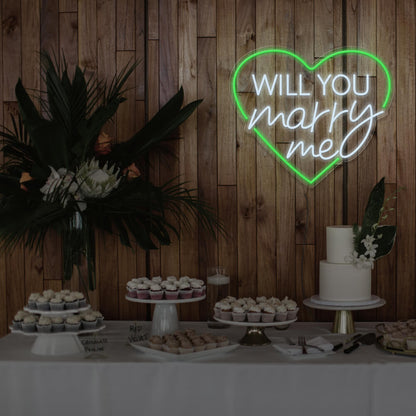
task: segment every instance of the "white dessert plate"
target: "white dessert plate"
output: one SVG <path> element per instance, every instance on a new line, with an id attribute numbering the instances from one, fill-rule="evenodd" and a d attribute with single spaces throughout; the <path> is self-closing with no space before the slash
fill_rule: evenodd
<path id="1" fill-rule="evenodd" d="M 213 349 L 196 352 L 189 353 L 185 354 L 176 354 L 150 348 L 148 345 L 148 341 L 143 341 L 135 343 L 129 343 L 133 348 L 146 354 L 160 359 L 170 360 L 177 361 L 184 361 L 203 358 L 208 358 L 212 356 L 229 352 L 234 350 L 239 347 L 239 344 L 232 343 L 224 347 L 218 347 Z"/>
<path id="2" fill-rule="evenodd" d="M 33 314 L 47 316 L 61 316 L 73 314 L 89 310 L 92 306 L 88 305 L 85 307 L 73 309 L 65 309 L 61 311 L 54 311 L 50 310 L 44 311 L 36 309 L 32 309 L 26 306 L 23 309 L 28 312 Z"/>
<path id="3" fill-rule="evenodd" d="M 373 294 L 369 300 L 357 301 L 332 301 L 324 300 L 319 297 L 319 295 L 315 295 L 310 298 L 310 301 L 319 305 L 332 306 L 367 306 L 371 305 L 376 304 L 380 302 L 380 298 Z"/>
<path id="4" fill-rule="evenodd" d="M 179 299 L 169 300 L 165 299 L 157 300 L 132 298 L 127 295 L 126 294 L 125 299 L 129 301 L 138 303 L 157 304 L 177 304 L 190 303 L 199 301 L 203 300 L 207 297 L 204 295 L 200 297 L 195 297 L 187 299 Z"/>
<path id="5" fill-rule="evenodd" d="M 270 323 L 258 322 L 247 322 L 249 321 L 239 322 L 231 320 L 225 320 L 215 317 L 213 318 L 219 322 L 235 326 L 250 327 L 272 327 L 285 326 L 290 324 L 296 321 L 298 319 L 296 318 L 291 320 L 283 321 L 274 321 Z"/>
<path id="6" fill-rule="evenodd" d="M 83 329 L 76 331 L 67 331 L 53 332 L 45 333 L 34 331 L 36 332 L 26 332 L 22 330 L 18 330 L 14 329 L 11 325 L 9 328 L 10 329 L 12 333 L 21 334 L 27 336 L 62 336 L 75 335 L 79 335 L 98 332 L 104 329 L 106 325 L 100 325 L 102 326 L 92 329 Z"/>

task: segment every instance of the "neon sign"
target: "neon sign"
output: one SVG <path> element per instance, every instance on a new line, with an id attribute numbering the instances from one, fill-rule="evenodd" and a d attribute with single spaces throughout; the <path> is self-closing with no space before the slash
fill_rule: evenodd
<path id="1" fill-rule="evenodd" d="M 244 120 L 248 121 L 247 128 L 259 138 L 283 164 L 308 184 L 312 185 L 343 160 L 350 160 L 358 155 L 368 143 L 374 131 L 377 119 L 384 115 L 392 96 L 392 82 L 390 74 L 384 63 L 374 55 L 365 51 L 353 49 L 334 51 L 311 66 L 299 56 L 290 51 L 282 49 L 267 49 L 250 53 L 237 65 L 232 76 L 231 88 L 236 105 Z M 239 78 L 249 64 L 267 56 L 272 56 L 281 60 L 292 59 L 306 69 L 306 73 L 315 74 L 314 85 L 305 83 L 304 70 L 297 73 L 288 73 L 284 71 L 272 73 L 249 73 L 245 75 L 257 100 L 262 102 L 263 106 L 250 109 L 244 109 L 238 91 Z M 360 76 L 356 73 L 329 72 L 325 66 L 338 57 L 352 55 L 364 57 L 375 62 L 381 69 L 380 73 L 384 75 L 386 86 L 381 107 L 377 109 L 376 103 L 370 101 L 375 96 L 370 74 Z M 272 129 L 279 126 L 280 132 L 287 132 L 288 137 L 294 138 L 292 133 L 296 132 L 296 138 L 288 143 L 284 151 L 271 142 L 259 125 Z M 296 157 L 318 160 L 328 164 L 312 176 L 305 174 L 295 164 Z M 348 130 L 342 132 L 342 140 L 334 141 L 335 130 L 340 131 L 344 117 L 348 123 Z M 348 107 L 344 108 L 341 102 L 344 97 L 348 97 Z M 325 137 L 317 137 L 317 126 L 321 127 L 319 131 Z M 309 137 L 309 142 L 303 138 L 304 134 Z M 315 135 L 315 140 L 310 140 L 310 135 Z M 273 104 L 267 105 L 267 99 Z M 280 136 L 276 141 L 283 141 Z M 282 104 L 283 109 L 277 108 Z"/>

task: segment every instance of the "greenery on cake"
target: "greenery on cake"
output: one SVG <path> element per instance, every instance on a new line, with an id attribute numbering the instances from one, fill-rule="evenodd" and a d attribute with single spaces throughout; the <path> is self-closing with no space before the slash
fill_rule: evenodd
<path id="1" fill-rule="evenodd" d="M 370 194 L 365 211 L 362 225 L 354 224 L 353 228 L 354 238 L 354 250 L 350 260 L 359 267 L 373 267 L 376 260 L 390 253 L 395 241 L 396 233 L 396 226 L 390 225 L 382 225 L 382 222 L 388 217 L 388 212 L 394 208 L 387 209 L 386 204 L 391 198 L 396 199 L 395 195 L 385 200 L 385 186 L 384 177 L 375 185 Z"/>
<path id="2" fill-rule="evenodd" d="M 0 241 L 3 249 L 10 249 L 20 242 L 41 252 L 47 231 L 54 230 L 63 238 L 63 275 L 66 280 L 71 278 L 74 266 L 80 268 L 81 262 L 86 258 L 90 290 L 95 287 L 95 230 L 99 229 L 118 235 L 122 244 L 129 246 L 134 242 L 144 249 L 156 249 L 158 244 L 169 245 L 173 235 L 179 238 L 181 225 L 190 224 L 190 217 L 197 217 L 202 227 L 214 233 L 218 225 L 217 217 L 212 209 L 196 195 L 196 189 L 188 189 L 174 177 L 160 185 L 153 184 L 149 177 L 149 153 L 166 150 L 166 140 L 175 138 L 176 128 L 190 116 L 199 104 L 199 100 L 182 107 L 184 94 L 181 88 L 142 129 L 125 140 L 117 142 L 103 131 L 115 114 L 119 106 L 125 100 L 123 96 L 126 81 L 134 72 L 136 64 L 128 64 L 108 85 L 94 76 L 87 79 L 84 72 L 77 66 L 71 80 L 64 57 L 63 65 L 46 53 L 41 53 L 42 74 L 46 87 L 45 94 L 32 91 L 32 98 L 19 79 L 15 89 L 19 112 L 17 117 L 12 117 L 12 127 L 1 130 L 4 160 L 0 167 Z"/>

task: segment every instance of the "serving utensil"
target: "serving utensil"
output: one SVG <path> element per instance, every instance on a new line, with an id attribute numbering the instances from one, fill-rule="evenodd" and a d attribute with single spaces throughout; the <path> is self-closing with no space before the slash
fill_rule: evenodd
<path id="1" fill-rule="evenodd" d="M 348 354 L 349 353 L 350 353 L 356 349 L 361 345 L 371 345 L 375 343 L 376 341 L 376 337 L 375 333 L 367 333 L 356 340 L 352 346 L 344 350 L 344 353 Z"/>
<path id="2" fill-rule="evenodd" d="M 335 345 L 334 344 L 333 351 L 337 351 L 338 350 L 361 337 L 364 334 L 359 333 L 348 339 L 344 342 L 339 343 Z"/>

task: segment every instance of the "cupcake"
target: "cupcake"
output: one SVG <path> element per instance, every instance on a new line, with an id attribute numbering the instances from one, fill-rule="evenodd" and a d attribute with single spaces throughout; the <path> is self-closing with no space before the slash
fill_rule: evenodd
<path id="1" fill-rule="evenodd" d="M 65 330 L 68 331 L 77 331 L 80 329 L 81 325 L 81 317 L 78 315 L 70 315 L 72 316 L 68 316 L 65 321 Z"/>
<path id="2" fill-rule="evenodd" d="M 232 309 L 230 304 L 225 302 L 221 304 L 220 318 L 223 320 L 232 320 Z"/>
<path id="3" fill-rule="evenodd" d="M 262 297 L 257 297 L 256 299 L 256 303 L 260 304 L 261 303 L 265 303 L 267 302 L 267 298 L 264 296 L 260 296 Z"/>
<path id="4" fill-rule="evenodd" d="M 78 308 L 79 304 L 79 301 L 71 294 L 63 297 L 63 299 L 65 303 L 65 309 L 69 310 L 73 310 Z"/>
<path id="5" fill-rule="evenodd" d="M 127 295 L 132 298 L 137 298 L 137 288 L 138 284 L 132 281 L 129 281 L 126 286 L 127 291 Z"/>
<path id="6" fill-rule="evenodd" d="M 165 288 L 165 298 L 168 300 L 174 300 L 178 299 L 179 292 L 177 286 L 171 283 L 169 283 Z"/>
<path id="7" fill-rule="evenodd" d="M 64 310 L 65 306 L 65 304 L 62 298 L 60 297 L 53 297 L 49 302 L 50 310 L 53 311 L 60 311 Z"/>
<path id="8" fill-rule="evenodd" d="M 177 280 L 176 276 L 168 276 L 166 279 L 169 283 L 173 283 L 177 281 Z"/>
<path id="9" fill-rule="evenodd" d="M 179 278 L 179 282 L 182 283 L 190 283 L 191 280 L 189 276 L 183 276 Z"/>
<path id="10" fill-rule="evenodd" d="M 166 287 L 166 286 L 170 284 L 171 283 L 166 280 L 163 280 L 160 284 L 161 287 L 164 291 Z"/>
<path id="11" fill-rule="evenodd" d="M 52 332 L 61 332 L 63 331 L 65 327 L 64 320 L 61 316 L 57 316 L 55 317 L 51 317 L 52 328 Z"/>
<path id="12" fill-rule="evenodd" d="M 59 293 L 63 296 L 61 297 L 67 296 L 71 294 L 71 291 L 67 289 L 63 289 L 65 290 L 61 290 Z"/>
<path id="13" fill-rule="evenodd" d="M 204 282 L 200 280 L 196 279 L 190 283 L 191 287 L 193 291 L 192 295 L 194 298 L 203 296 L 204 294 L 203 285 L 204 287 Z"/>
<path id="14" fill-rule="evenodd" d="M 97 318 L 94 314 L 90 313 L 87 313 L 82 316 L 82 327 L 84 330 L 88 330 L 97 328 Z"/>
<path id="15" fill-rule="evenodd" d="M 192 295 L 193 291 L 190 285 L 190 283 L 186 282 L 182 282 L 179 287 L 179 298 L 184 299 L 188 299 L 192 298 Z"/>
<path id="16" fill-rule="evenodd" d="M 218 318 L 221 318 L 221 310 L 222 302 L 217 302 L 214 307 L 214 316 Z"/>
<path id="17" fill-rule="evenodd" d="M 274 321 L 276 312 L 275 308 L 272 305 L 266 304 L 263 309 L 261 317 L 262 322 L 266 323 L 270 323 Z"/>
<path id="18" fill-rule="evenodd" d="M 22 330 L 25 332 L 35 332 L 36 330 L 36 319 L 34 315 L 30 314 L 31 315 L 27 315 L 23 320 L 22 324 Z"/>
<path id="19" fill-rule="evenodd" d="M 37 331 L 40 333 L 50 333 L 52 330 L 52 323 L 50 318 L 49 317 L 41 316 L 39 319 L 38 323 L 36 325 Z"/>
<path id="20" fill-rule="evenodd" d="M 297 306 L 296 302 L 292 300 L 287 300 L 287 301 L 283 303 L 286 306 L 287 310 L 287 319 L 290 320 L 295 319 L 297 315 L 297 313 L 299 309 Z"/>
<path id="21" fill-rule="evenodd" d="M 163 299 L 164 292 L 159 284 L 153 283 L 150 287 L 149 293 L 150 297 L 150 299 L 155 300 L 159 300 Z"/>
<path id="22" fill-rule="evenodd" d="M 36 306 L 37 310 L 43 311 L 47 311 L 50 310 L 49 301 L 49 299 L 43 296 L 39 296 L 36 302 Z"/>
<path id="23" fill-rule="evenodd" d="M 83 308 L 87 306 L 87 301 L 83 293 L 81 292 L 73 292 L 72 294 L 78 302 L 78 308 Z"/>
<path id="24" fill-rule="evenodd" d="M 104 318 L 101 312 L 97 311 L 91 311 L 90 313 L 94 315 L 97 319 L 97 325 L 99 328 L 102 324 L 104 320 Z"/>
<path id="25" fill-rule="evenodd" d="M 149 339 L 149 344 L 150 348 L 157 350 L 162 350 L 163 341 L 161 337 L 159 336 L 151 336 Z"/>
<path id="26" fill-rule="evenodd" d="M 240 322 L 241 322 L 245 321 L 246 317 L 246 313 L 243 307 L 238 305 L 237 305 L 233 307 L 232 312 L 232 317 L 233 321 Z"/>
<path id="27" fill-rule="evenodd" d="M 151 282 L 152 280 L 152 283 L 158 284 L 159 284 L 159 286 L 162 281 L 163 280 L 161 276 L 154 276 L 156 277 L 152 277 Z"/>
<path id="28" fill-rule="evenodd" d="M 138 285 L 137 283 L 137 298 L 140 299 L 149 299 L 150 295 L 149 292 L 149 287 L 147 284 L 143 283 L 139 283 Z"/>
<path id="29" fill-rule="evenodd" d="M 261 318 L 261 308 L 257 305 L 251 305 L 249 309 L 247 314 L 247 318 L 248 322 L 259 322 Z"/>
<path id="30" fill-rule="evenodd" d="M 42 296 L 48 299 L 50 299 L 54 297 L 55 295 L 55 291 L 50 289 L 48 290 L 44 290 L 42 294 Z"/>
<path id="31" fill-rule="evenodd" d="M 41 296 L 39 293 L 31 293 L 28 300 L 28 307 L 31 309 L 36 309 L 37 307 L 36 303 L 38 298 Z"/>
<path id="32" fill-rule="evenodd" d="M 17 312 L 12 322 L 12 326 L 14 330 L 22 330 L 22 324 L 24 320 L 25 317 L 28 316 L 28 313 L 24 311 L 21 310 Z"/>
<path id="33" fill-rule="evenodd" d="M 276 321 L 282 322 L 287 320 L 287 309 L 285 305 L 283 304 L 282 304 L 276 307 L 276 316 L 275 314 Z"/>
<path id="34" fill-rule="evenodd" d="M 229 339 L 227 337 L 223 336 L 217 336 L 216 338 L 216 342 L 218 347 L 224 347 L 228 345 L 229 345 Z"/>

